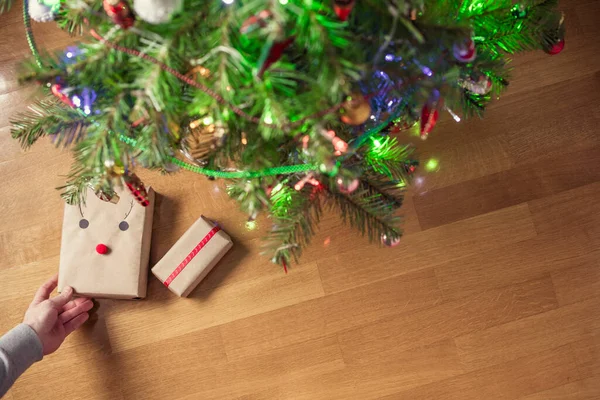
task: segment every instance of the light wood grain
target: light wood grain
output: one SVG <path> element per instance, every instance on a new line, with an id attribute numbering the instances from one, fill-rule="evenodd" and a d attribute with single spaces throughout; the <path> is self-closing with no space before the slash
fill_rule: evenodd
<path id="1" fill-rule="evenodd" d="M 581 378 L 580 377 L 575 360 L 569 345 L 549 350 L 530 357 L 520 359 L 493 367 L 483 369 L 439 382 L 421 386 L 412 390 L 405 391 L 381 398 L 386 400 L 397 399 L 417 400 L 424 399 L 446 399 L 450 400 L 509 399 L 546 390 Z"/>
<path id="2" fill-rule="evenodd" d="M 407 399 L 448 400 L 491 399 L 600 399 L 600 40 L 600 2 L 593 0 L 561 0 L 568 32 L 565 52 L 553 58 L 539 51 L 516 56 L 510 86 L 501 100 L 492 103 L 484 120 L 472 119 L 456 124 L 445 112 L 427 142 L 410 135 L 401 139 L 415 143 L 423 160 L 439 159 L 439 172 L 418 172 L 424 181 L 410 189 L 403 209 L 405 235 L 397 248 L 379 248 L 342 224 L 335 212 L 326 214 L 310 248 L 287 275 L 261 255 L 261 241 L 271 221 L 261 216 L 254 231 L 245 228 L 245 216 L 227 196 L 223 183 L 182 171 L 167 177 L 153 171 L 139 170 L 140 177 L 157 191 L 150 263 L 156 263 L 200 214 L 218 220 L 236 244 L 189 299 L 178 299 L 151 276 L 147 300 L 137 302 L 102 300 L 91 321 L 66 341 L 60 350 L 27 370 L 5 398 L 9 400 L 54 399 L 292 400 Z M 19 7 L 0 17 L 0 270 L 0 333 L 18 324 L 36 288 L 58 269 L 63 204 L 56 189 L 69 171 L 72 156 L 44 139 L 25 152 L 10 137 L 9 116 L 25 109 L 39 88 L 17 86 L 18 61 L 28 53 Z M 51 24 L 33 24 L 41 49 L 62 49 L 74 40 Z"/>
<path id="3" fill-rule="evenodd" d="M 577 341 L 600 330 L 600 320 L 596 317 L 600 311 L 600 300 L 596 297 L 591 299 L 527 318 L 458 337 L 455 340 L 460 355 L 467 369 L 474 370 L 504 361 L 508 361 L 547 349 L 564 345 Z"/>

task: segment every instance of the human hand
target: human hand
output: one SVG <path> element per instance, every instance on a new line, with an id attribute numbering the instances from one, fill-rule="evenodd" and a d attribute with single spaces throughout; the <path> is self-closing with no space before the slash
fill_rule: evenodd
<path id="1" fill-rule="evenodd" d="M 87 298 L 77 298 L 72 301 L 73 289 L 70 287 L 65 287 L 62 293 L 54 298 L 50 298 L 50 295 L 56 287 L 58 282 L 58 276 L 55 275 L 38 289 L 31 304 L 25 314 L 23 322 L 31 327 L 37 334 L 42 344 L 44 356 L 50 354 L 56 351 L 64 341 L 66 337 L 81 326 L 89 317 L 88 311 L 93 307 L 93 303 L 91 299 Z"/>

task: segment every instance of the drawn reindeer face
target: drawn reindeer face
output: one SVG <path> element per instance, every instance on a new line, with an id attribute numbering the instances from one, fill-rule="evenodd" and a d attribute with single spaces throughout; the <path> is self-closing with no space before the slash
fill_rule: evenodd
<path id="1" fill-rule="evenodd" d="M 77 294 L 95 297 L 126 298 L 145 297 L 146 289 L 152 217 L 154 202 L 154 192 L 149 188 L 150 205 L 142 207 L 127 190 L 116 190 L 120 200 L 116 204 L 101 200 L 89 189 L 86 198 L 86 204 L 79 206 L 66 205 L 63 225 L 59 279 L 59 290 L 68 285 L 74 288 Z"/>

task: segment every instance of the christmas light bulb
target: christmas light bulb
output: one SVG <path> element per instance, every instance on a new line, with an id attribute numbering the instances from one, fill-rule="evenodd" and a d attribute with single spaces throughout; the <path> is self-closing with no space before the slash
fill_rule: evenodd
<path id="1" fill-rule="evenodd" d="M 439 161 L 435 159 L 431 158 L 433 159 L 429 159 L 425 166 L 426 170 L 430 171 L 434 171 L 438 169 L 439 167 Z"/>

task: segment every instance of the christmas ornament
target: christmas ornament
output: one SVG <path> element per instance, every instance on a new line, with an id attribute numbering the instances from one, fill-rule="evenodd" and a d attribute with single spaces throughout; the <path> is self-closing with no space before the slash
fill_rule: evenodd
<path id="1" fill-rule="evenodd" d="M 262 10 L 262 11 L 250 17 L 244 21 L 239 31 L 243 34 L 247 34 L 252 32 L 260 28 L 265 28 L 268 24 L 269 20 L 271 20 L 273 15 L 271 11 L 267 10 Z"/>
<path id="2" fill-rule="evenodd" d="M 195 67 L 188 71 L 185 75 L 187 77 L 191 77 L 195 79 L 196 80 L 198 80 L 198 78 L 206 78 L 210 77 L 211 73 L 210 70 L 202 66 L 195 66 Z"/>
<path id="3" fill-rule="evenodd" d="M 113 21 L 117 25 L 124 29 L 127 29 L 133 25 L 135 18 L 128 5 L 124 0 L 103 0 L 103 5 L 104 9 L 107 14 Z"/>
<path id="4" fill-rule="evenodd" d="M 341 121 L 347 124 L 352 125 L 361 125 L 366 122 L 369 118 L 372 112 L 371 107 L 369 103 L 365 97 L 361 93 L 356 93 L 351 96 L 351 100 L 347 102 L 343 108 L 344 113 L 341 117 Z"/>
<path id="5" fill-rule="evenodd" d="M 183 0 L 133 0 L 133 8 L 137 16 L 141 19 L 152 24 L 161 24 L 167 22 L 171 19 L 172 15 L 182 10 Z"/>
<path id="6" fill-rule="evenodd" d="M 60 0 L 29 0 L 28 7 L 28 11 L 29 15 L 34 21 L 39 22 L 48 22 L 54 20 L 55 15 L 60 8 Z"/>
<path id="7" fill-rule="evenodd" d="M 147 191 L 144 185 L 138 177 L 134 174 L 130 173 L 131 174 L 124 175 L 123 178 L 125 185 L 138 203 L 144 207 L 148 206 L 150 202 L 149 196 Z"/>
<path id="8" fill-rule="evenodd" d="M 400 236 L 396 237 L 385 235 L 387 234 L 382 234 L 381 237 L 381 241 L 383 245 L 389 247 L 393 247 L 397 246 L 400 242 Z"/>
<path id="9" fill-rule="evenodd" d="M 121 177 L 125 174 L 125 167 L 122 165 L 117 165 L 114 160 L 110 159 L 106 159 L 104 163 L 106 169 L 106 173 L 110 176 L 114 178 Z"/>
<path id="10" fill-rule="evenodd" d="M 435 108 L 432 110 L 430 105 L 426 104 L 423 108 L 421 114 L 421 123 L 420 134 L 422 139 L 426 139 L 428 135 L 433 129 L 436 125 L 439 113 L 437 109 Z"/>
<path id="11" fill-rule="evenodd" d="M 339 177 L 336 181 L 337 186 L 340 192 L 348 194 L 353 193 L 359 187 L 360 183 L 360 181 L 356 178 L 355 178 L 351 180 L 347 180 L 341 177 Z"/>
<path id="12" fill-rule="evenodd" d="M 556 43 L 552 45 L 548 48 L 545 51 L 550 55 L 555 55 L 561 53 L 565 46 L 565 42 L 564 38 L 562 39 L 561 39 Z"/>
<path id="13" fill-rule="evenodd" d="M 67 94 L 64 93 L 64 89 L 62 85 L 58 83 L 56 83 L 51 85 L 51 93 L 65 104 L 71 107 L 75 106 Z"/>
<path id="14" fill-rule="evenodd" d="M 476 58 L 476 51 L 475 44 L 472 39 L 468 39 L 454 44 L 453 47 L 453 53 L 455 58 L 460 62 L 466 63 L 471 62 Z"/>
<path id="15" fill-rule="evenodd" d="M 416 170 L 417 164 L 418 166 L 418 161 L 410 161 L 412 162 L 407 162 L 404 164 L 404 168 L 406 172 L 408 175 L 412 175 Z"/>
<path id="16" fill-rule="evenodd" d="M 208 120 L 199 119 L 189 123 L 189 128 L 184 130 L 184 136 L 180 144 L 180 150 L 184 156 L 197 165 L 206 165 L 206 158 L 213 150 L 217 148 L 218 140 L 224 136 L 224 130 L 220 126 L 218 130 L 216 124 Z M 206 126 L 205 122 L 210 122 Z"/>
<path id="17" fill-rule="evenodd" d="M 355 0 L 334 0 L 334 11 L 338 17 L 341 21 L 345 21 L 348 19 L 351 12 L 355 4 Z"/>
<path id="18" fill-rule="evenodd" d="M 473 93 L 481 95 L 485 95 L 491 91 L 493 85 L 491 79 L 487 75 L 483 74 L 479 74 L 475 77 L 469 77 L 465 79 L 459 79 L 458 83 L 462 87 L 467 90 Z"/>
<path id="19" fill-rule="evenodd" d="M 554 55 L 559 54 L 563 50 L 565 46 L 564 31 L 563 25 L 564 21 L 564 14 L 561 14 L 561 17 L 558 23 L 558 26 L 554 34 L 555 40 L 551 45 L 546 45 L 544 51 L 550 55 Z"/>
<path id="20" fill-rule="evenodd" d="M 262 77 L 264 73 L 269 67 L 280 59 L 285 49 L 293 43 L 295 39 L 295 35 L 283 41 L 276 42 L 271 46 L 266 56 L 267 57 L 260 57 L 264 59 L 259 62 L 260 68 L 259 67 L 258 77 Z"/>

